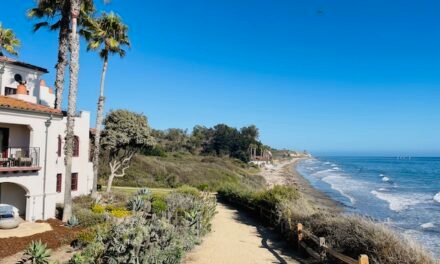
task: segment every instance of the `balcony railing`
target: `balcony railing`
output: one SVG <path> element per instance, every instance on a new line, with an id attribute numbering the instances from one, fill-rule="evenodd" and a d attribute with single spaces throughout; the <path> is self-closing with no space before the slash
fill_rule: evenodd
<path id="1" fill-rule="evenodd" d="M 4 148 L 0 150 L 0 172 L 15 171 L 35 171 L 40 169 L 39 161 L 40 153 L 40 149 L 37 147 L 7 147 L 9 148 Z"/>

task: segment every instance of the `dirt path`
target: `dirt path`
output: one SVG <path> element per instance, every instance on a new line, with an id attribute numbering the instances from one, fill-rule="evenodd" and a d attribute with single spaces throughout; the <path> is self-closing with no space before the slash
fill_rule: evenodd
<path id="1" fill-rule="evenodd" d="M 217 213 L 213 220 L 213 225 L 211 233 L 206 236 L 201 244 L 188 254 L 184 262 L 186 264 L 247 264 L 286 263 L 305 263 L 294 256 L 292 250 L 270 230 L 263 227 L 250 217 L 226 205 L 219 203 L 217 207 Z"/>

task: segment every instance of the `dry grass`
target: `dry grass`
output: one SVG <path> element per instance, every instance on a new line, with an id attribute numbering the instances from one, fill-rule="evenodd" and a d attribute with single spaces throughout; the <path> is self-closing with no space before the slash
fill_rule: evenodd
<path id="1" fill-rule="evenodd" d="M 189 185 L 197 187 L 203 187 L 209 190 L 214 191 L 224 184 L 238 184 L 243 183 L 253 186 L 264 186 L 264 179 L 259 176 L 253 176 L 259 171 L 254 167 L 250 166 L 238 160 L 227 158 L 223 158 L 207 156 L 197 156 L 189 154 L 176 153 L 165 157 L 137 156 L 134 160 L 125 177 L 115 179 L 114 186 L 148 187 L 165 188 L 172 188 L 184 185 Z M 106 174 L 105 169 L 101 173 Z"/>
<path id="2" fill-rule="evenodd" d="M 377 223 L 367 218 L 354 215 L 332 214 L 319 212 L 311 205 L 303 199 L 298 200 L 280 205 L 280 209 L 282 217 L 290 222 L 292 227 L 297 223 L 301 222 L 304 226 L 314 234 L 320 237 L 325 237 L 328 244 L 340 252 L 355 258 L 361 254 L 368 254 L 371 263 L 384 264 L 432 264 L 437 263 L 431 255 L 417 244 L 409 240 L 398 234 L 383 224 Z"/>

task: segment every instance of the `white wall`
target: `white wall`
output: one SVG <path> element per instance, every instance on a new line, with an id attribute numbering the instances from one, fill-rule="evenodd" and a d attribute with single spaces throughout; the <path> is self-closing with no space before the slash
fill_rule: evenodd
<path id="1" fill-rule="evenodd" d="M 8 146 L 11 147 L 28 147 L 30 142 L 30 128 L 25 125 L 20 125 L 10 124 L 0 123 L 0 127 L 5 128 L 9 128 L 9 141 Z"/>
<path id="2" fill-rule="evenodd" d="M 22 76 L 23 80 L 27 82 L 26 86 L 29 91 L 29 95 L 33 96 L 38 97 L 38 90 L 40 77 L 42 72 L 37 71 L 14 65 L 6 64 L 4 73 L 2 76 L 2 80 L 1 95 L 4 95 L 4 87 L 17 88 L 18 84 L 14 78 L 15 74 L 19 74 Z"/>
<path id="3" fill-rule="evenodd" d="M 7 124 L 12 127 L 19 125 L 30 128 L 29 147 L 39 147 L 40 163 L 41 170 L 37 172 L 25 172 L 0 174 L 0 183 L 10 182 L 19 184 L 28 189 L 29 193 L 26 217 L 27 221 L 42 219 L 43 195 L 43 182 L 44 174 L 46 171 L 46 219 L 55 217 L 55 203 L 62 203 L 64 195 L 65 166 L 64 165 L 64 153 L 59 158 L 57 154 L 58 144 L 58 136 L 62 135 L 63 141 L 62 150 L 64 151 L 64 137 L 66 126 L 66 118 L 59 116 L 54 116 L 48 131 L 47 166 L 44 168 L 46 131 L 45 123 L 49 118 L 48 114 L 31 113 L 14 110 L 0 109 L 0 123 Z M 90 114 L 87 112 L 82 112 L 79 117 L 75 118 L 75 134 L 80 138 L 80 150 L 79 157 L 74 157 L 72 163 L 72 172 L 78 172 L 78 190 L 71 192 L 73 196 L 89 194 L 92 186 L 93 173 L 92 164 L 89 160 L 89 132 Z M 56 192 L 56 174 L 61 172 L 63 181 L 61 194 Z M 11 132 L 10 138 L 14 137 Z"/>

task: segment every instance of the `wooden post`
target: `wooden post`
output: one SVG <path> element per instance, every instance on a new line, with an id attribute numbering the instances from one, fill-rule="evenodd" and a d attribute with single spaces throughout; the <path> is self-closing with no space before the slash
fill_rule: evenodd
<path id="1" fill-rule="evenodd" d="M 358 264 L 369 264 L 369 261 L 368 256 L 363 254 L 364 255 L 360 255 L 358 259 Z"/>
<path id="2" fill-rule="evenodd" d="M 300 223 L 298 223 L 297 226 L 297 242 L 298 250 L 302 249 L 300 244 L 303 239 L 303 225 Z"/>
<path id="3" fill-rule="evenodd" d="M 319 255 L 320 253 L 320 259 L 321 263 L 326 263 L 326 258 L 327 260 L 326 253 L 326 244 L 325 239 L 324 237 L 320 237 L 319 240 L 319 244 L 320 250 Z"/>

